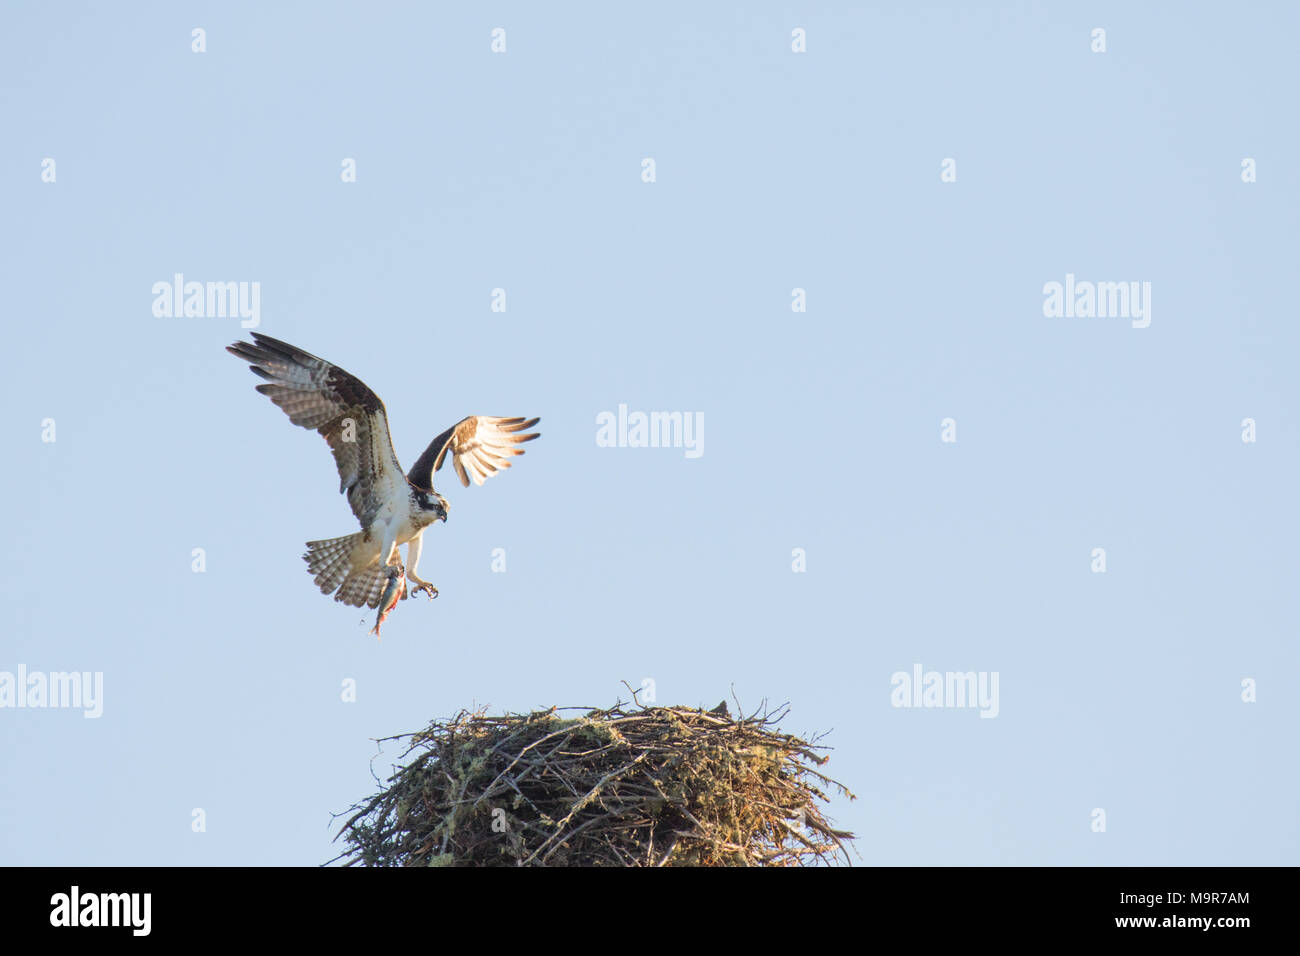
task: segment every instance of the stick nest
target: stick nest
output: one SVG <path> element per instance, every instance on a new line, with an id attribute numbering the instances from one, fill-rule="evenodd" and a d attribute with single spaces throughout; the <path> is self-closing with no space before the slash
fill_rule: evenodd
<path id="1" fill-rule="evenodd" d="M 786 709 L 733 719 L 722 705 L 710 712 L 686 707 L 652 707 L 630 711 L 617 704 L 611 709 L 563 708 L 588 712 L 566 719 L 558 708 L 521 715 L 492 716 L 467 710 L 418 732 L 384 739 L 408 742 L 400 758 L 415 757 L 395 772 L 377 794 L 353 807 L 339 834 L 348 848 L 331 862 L 377 866 L 789 866 L 851 862 L 845 843 L 853 834 L 832 828 L 819 809 L 831 787 L 853 800 L 848 789 L 814 769 L 826 764 L 825 748 L 775 729 Z"/>

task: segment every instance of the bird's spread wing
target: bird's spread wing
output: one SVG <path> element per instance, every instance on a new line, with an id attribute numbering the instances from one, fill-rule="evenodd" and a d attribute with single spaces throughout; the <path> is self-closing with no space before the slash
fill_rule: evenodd
<path id="1" fill-rule="evenodd" d="M 325 437 L 333 453 L 340 476 L 340 492 L 346 492 L 352 510 L 365 529 L 371 525 L 381 504 L 378 483 L 388 470 L 400 476 L 401 471 L 391 443 L 385 409 L 377 395 L 355 376 L 320 358 L 272 337 L 253 332 L 254 343 L 236 342 L 226 350 L 250 363 L 251 371 L 269 381 L 256 387 L 287 413 L 294 424 L 316 430 Z"/>
<path id="2" fill-rule="evenodd" d="M 463 486 L 469 486 L 471 476 L 478 486 L 502 468 L 510 467 L 509 457 L 525 453 L 519 444 L 539 437 L 539 433 L 517 434 L 539 423 L 540 418 L 469 416 L 435 438 L 409 471 L 408 478 L 413 484 L 431 490 L 433 474 L 441 468 L 449 450 L 452 455 L 452 462 Z"/>

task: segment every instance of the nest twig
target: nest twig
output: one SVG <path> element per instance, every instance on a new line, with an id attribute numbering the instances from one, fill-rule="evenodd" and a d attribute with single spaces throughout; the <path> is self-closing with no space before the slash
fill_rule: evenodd
<path id="1" fill-rule="evenodd" d="M 388 786 L 353 808 L 340 831 L 347 848 L 330 862 L 376 866 L 785 866 L 850 863 L 846 842 L 854 835 L 832 827 L 819 810 L 830 787 L 853 799 L 849 790 L 815 769 L 826 762 L 822 747 L 775 729 L 785 710 L 731 718 L 723 705 L 710 712 L 681 706 L 625 710 L 621 702 L 610 709 L 564 708 L 587 713 L 566 719 L 558 708 L 521 715 L 494 716 L 467 710 L 416 733 L 384 738 L 408 742 L 402 757 L 416 756 L 387 779 Z"/>

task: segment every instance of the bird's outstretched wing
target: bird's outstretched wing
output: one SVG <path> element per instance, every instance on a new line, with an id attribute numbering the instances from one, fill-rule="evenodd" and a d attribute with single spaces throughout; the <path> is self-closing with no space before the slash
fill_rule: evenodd
<path id="1" fill-rule="evenodd" d="M 402 473 L 391 442 L 384 405 L 375 393 L 355 376 L 320 358 L 270 336 L 252 332 L 255 343 L 235 342 L 226 350 L 250 363 L 250 371 L 269 381 L 256 387 L 287 413 L 293 423 L 319 432 L 327 441 L 333 453 L 340 476 L 340 492 L 346 492 L 351 508 L 364 529 L 371 526 L 381 504 L 380 480 Z"/>
<path id="2" fill-rule="evenodd" d="M 471 476 L 476 484 L 480 485 L 500 469 L 510 467 L 509 457 L 524 454 L 524 450 L 515 446 L 539 437 L 540 432 L 522 435 L 518 433 L 537 424 L 541 419 L 507 418 L 484 416 L 469 416 L 434 439 L 408 472 L 407 478 L 418 487 L 433 490 L 433 473 L 441 468 L 449 450 L 452 455 L 452 462 L 463 486 L 469 486 Z"/>

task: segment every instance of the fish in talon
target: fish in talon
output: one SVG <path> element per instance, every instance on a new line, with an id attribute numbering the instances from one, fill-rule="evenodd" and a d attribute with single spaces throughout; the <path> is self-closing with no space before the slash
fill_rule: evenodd
<path id="1" fill-rule="evenodd" d="M 369 633 L 381 639 L 380 628 L 400 599 L 406 598 L 406 582 L 404 570 L 400 566 L 389 568 L 387 583 L 380 597 L 377 617 L 375 625 Z"/>

